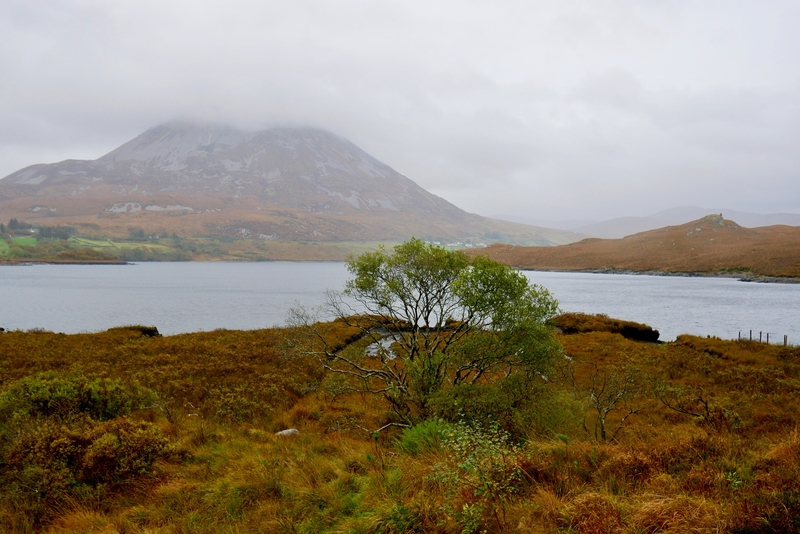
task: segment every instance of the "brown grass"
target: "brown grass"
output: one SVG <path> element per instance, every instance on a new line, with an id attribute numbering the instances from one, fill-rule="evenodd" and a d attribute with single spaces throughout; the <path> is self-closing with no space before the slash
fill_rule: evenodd
<path id="1" fill-rule="evenodd" d="M 348 252 L 335 258 L 330 255 L 343 248 L 339 243 L 350 242 L 350 253 L 361 242 L 402 242 L 413 236 L 425 236 L 446 242 L 456 240 L 485 240 L 487 234 L 496 235 L 495 240 L 534 245 L 564 244 L 574 241 L 574 232 L 539 228 L 517 223 L 486 218 L 457 210 L 438 209 L 433 212 L 419 205 L 403 211 L 355 209 L 345 203 L 340 209 L 315 212 L 300 206 L 314 205 L 314 200 L 298 198 L 295 207 L 252 196 L 232 197 L 209 197 L 205 195 L 123 196 L 94 184 L 92 196 L 81 195 L 69 197 L 62 191 L 41 191 L 39 195 L 4 199 L 0 194 L 0 208 L 6 220 L 15 217 L 37 225 L 72 225 L 82 234 L 121 238 L 127 237 L 131 227 L 141 228 L 148 234 L 176 233 L 183 237 L 224 237 L 242 241 L 241 248 L 251 248 L 254 243 L 264 245 L 269 251 L 300 249 L 310 255 L 306 259 L 344 259 Z M 143 206 L 154 204 L 163 206 L 178 204 L 194 208 L 193 212 L 155 212 L 143 210 L 130 213 L 113 213 L 105 210 L 119 202 L 138 202 Z M 312 246 L 326 251 L 326 258 L 314 257 Z M 30 210 L 35 206 L 48 207 L 36 212 Z"/>
<path id="2" fill-rule="evenodd" d="M 293 330 L 221 331 L 164 337 L 145 337 L 138 328 L 122 328 L 96 334 L 62 335 L 43 332 L 10 332 L 0 335 L 0 392 L 17 380 L 44 371 L 80 371 L 156 390 L 167 411 L 155 408 L 134 413 L 132 418 L 155 423 L 182 457 L 157 463 L 153 474 L 107 492 L 64 500 L 36 522 L 23 517 L 9 494 L 0 489 L 0 530 L 7 532 L 387 532 L 462 532 L 468 526 L 447 505 L 484 503 L 472 487 L 454 493 L 431 478 L 448 460 L 443 450 L 410 456 L 392 444 L 397 434 L 383 433 L 377 441 L 360 428 L 375 428 L 385 421 L 388 406 L 375 397 L 338 391 L 330 377 L 320 374 L 317 361 L 293 354 L 284 340 Z M 603 441 L 568 419 L 554 418 L 548 431 L 521 444 L 512 461 L 524 472 L 509 499 L 477 516 L 476 532 L 674 533 L 685 532 L 799 532 L 800 526 L 800 360 L 791 348 L 689 336 L 664 344 L 639 343 L 617 333 L 588 329 L 580 333 L 558 336 L 571 360 L 563 377 L 553 376 L 548 386 L 576 405 L 591 424 L 593 411 L 587 403 L 590 377 L 624 368 L 636 369 L 639 379 L 634 399 L 643 409 L 621 422 L 622 411 L 609 414 L 609 426 L 624 425 L 615 440 Z M 324 325 L 330 341 L 345 345 L 358 336 L 340 321 Z M 674 407 L 701 413 L 698 396 L 707 401 L 709 412 L 697 417 L 668 407 L 657 396 L 668 386 Z M 288 426 L 301 430 L 298 439 L 277 438 L 273 433 Z"/>
<path id="3" fill-rule="evenodd" d="M 576 243 L 554 247 L 525 247 L 506 245 L 493 245 L 485 249 L 472 249 L 467 252 L 474 255 L 485 255 L 495 260 L 524 269 L 572 271 L 625 271 L 712 274 L 725 273 L 777 277 L 800 277 L 800 228 L 781 225 L 749 229 L 717 216 L 709 216 L 702 219 L 685 224 L 640 233 L 620 239 L 586 239 Z"/>

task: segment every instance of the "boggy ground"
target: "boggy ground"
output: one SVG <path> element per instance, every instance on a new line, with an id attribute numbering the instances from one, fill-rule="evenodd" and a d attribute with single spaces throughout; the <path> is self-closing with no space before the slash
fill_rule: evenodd
<path id="1" fill-rule="evenodd" d="M 150 338 L 142 328 L 120 328 L 94 334 L 65 335 L 47 332 L 7 332 L 0 335 L 0 529 L 4 532 L 132 533 L 235 532 L 560 532 L 593 533 L 718 532 L 753 533 L 800 532 L 800 348 L 687 336 L 660 345 L 622 337 L 620 322 L 580 315 L 560 321 L 576 333 L 558 335 L 566 355 L 525 404 L 503 406 L 503 392 L 496 392 L 496 426 L 469 415 L 470 403 L 449 422 L 436 418 L 409 430 L 369 434 L 386 419 L 387 406 L 373 397 L 347 393 L 343 381 L 322 374 L 318 362 L 292 351 L 292 330 L 221 331 Z M 329 323 L 326 335 L 358 350 L 363 342 L 341 323 Z M 290 427 L 300 429 L 299 438 L 278 438 L 273 432 Z"/>

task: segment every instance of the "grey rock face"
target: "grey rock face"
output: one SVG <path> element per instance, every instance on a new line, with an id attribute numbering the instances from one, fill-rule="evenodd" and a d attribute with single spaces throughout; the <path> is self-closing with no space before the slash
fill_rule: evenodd
<path id="1" fill-rule="evenodd" d="M 374 158 L 345 139 L 325 131 L 311 128 L 275 128 L 258 132 L 247 132 L 216 125 L 168 124 L 153 128 L 98 159 L 92 161 L 68 160 L 54 164 L 29 166 L 0 180 L 0 194 L 10 198 L 18 196 L 123 197 L 147 197 L 167 195 L 185 197 L 255 197 L 263 204 L 304 209 L 314 212 L 381 211 L 442 212 L 459 217 L 468 215 L 446 201 L 427 192 L 412 181 Z"/>

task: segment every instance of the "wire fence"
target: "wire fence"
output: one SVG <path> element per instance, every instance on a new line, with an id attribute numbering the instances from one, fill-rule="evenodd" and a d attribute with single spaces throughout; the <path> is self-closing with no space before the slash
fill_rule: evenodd
<path id="1" fill-rule="evenodd" d="M 759 331 L 758 333 L 757 340 L 758 342 L 770 344 L 770 337 L 772 334 L 772 343 L 780 344 L 780 335 L 774 333 Z M 782 345 L 784 346 L 788 346 L 788 334 L 783 334 Z M 749 329 L 749 341 L 755 341 L 754 336 L 754 331 Z M 739 332 L 738 340 L 747 339 L 747 337 L 743 337 L 741 330 Z"/>

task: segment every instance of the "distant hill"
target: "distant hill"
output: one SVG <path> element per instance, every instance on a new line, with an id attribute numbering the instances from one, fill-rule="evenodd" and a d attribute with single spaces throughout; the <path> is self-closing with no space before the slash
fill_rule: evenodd
<path id="1" fill-rule="evenodd" d="M 471 253 L 483 254 L 499 261 L 525 269 L 576 271 L 602 270 L 619 271 L 689 273 L 713 273 L 735 272 L 771 277 L 800 277 L 800 227 L 782 225 L 754 228 L 745 228 L 718 215 L 711 215 L 689 223 L 640 233 L 620 239 L 602 239 L 592 238 L 557 247 L 522 247 L 510 245 L 495 245 Z"/>
<path id="2" fill-rule="evenodd" d="M 413 235 L 438 241 L 507 242 L 547 245 L 568 243 L 576 239 L 575 234 L 485 218 L 464 211 L 426 190 L 339 136 L 314 128 L 277 128 L 256 132 L 245 132 L 222 126 L 173 123 L 153 128 L 95 161 L 74 160 L 29 166 L 0 180 L 0 219 L 15 217 L 34 223 L 75 225 L 114 235 L 125 235 L 133 225 L 149 232 L 176 232 L 182 235 L 221 235 L 229 238 L 321 242 L 403 240 Z"/>
<path id="3" fill-rule="evenodd" d="M 619 217 L 603 221 L 569 220 L 558 221 L 552 220 L 541 220 L 523 217 L 497 214 L 496 218 L 531 225 L 571 231 L 591 237 L 610 239 L 620 238 L 630 235 L 667 226 L 684 224 L 708 215 L 720 214 L 726 218 L 738 221 L 741 225 L 750 228 L 775 225 L 781 225 L 800 226 L 800 214 L 794 213 L 784 213 L 762 214 L 717 208 L 706 208 L 690 206 L 684 206 L 661 211 L 648 216 L 636 217 Z"/>

